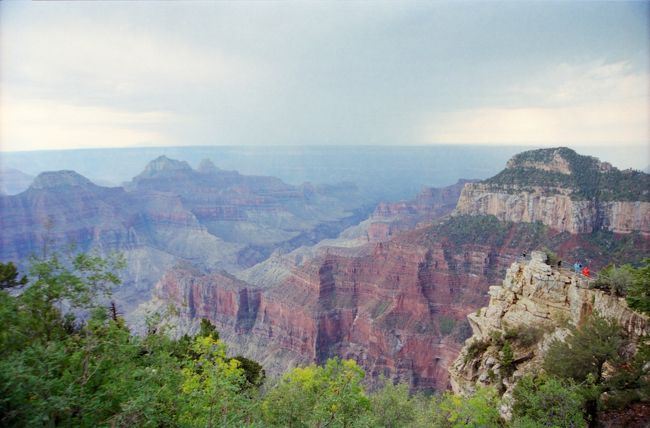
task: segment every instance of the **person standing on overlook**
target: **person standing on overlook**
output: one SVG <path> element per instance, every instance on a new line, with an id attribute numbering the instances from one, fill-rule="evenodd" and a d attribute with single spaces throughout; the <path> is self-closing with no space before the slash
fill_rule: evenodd
<path id="1" fill-rule="evenodd" d="M 579 274 L 581 271 L 582 265 L 579 263 L 577 262 L 573 265 L 575 273 Z"/>

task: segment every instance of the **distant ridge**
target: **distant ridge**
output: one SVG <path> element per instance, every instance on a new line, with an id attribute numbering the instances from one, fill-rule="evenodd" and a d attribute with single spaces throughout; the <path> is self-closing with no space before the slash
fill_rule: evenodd
<path id="1" fill-rule="evenodd" d="M 20 193 L 28 188 L 34 179 L 34 176 L 24 173 L 24 172 L 14 168 L 0 167 L 0 194 L 9 194 L 11 195 Z"/>
<path id="2" fill-rule="evenodd" d="M 197 171 L 203 173 L 210 173 L 219 171 L 219 170 L 211 160 L 206 158 L 206 159 L 201 160 L 200 164 L 198 166 Z"/>
<path id="3" fill-rule="evenodd" d="M 136 177 L 145 178 L 151 177 L 157 175 L 162 172 L 169 171 L 191 171 L 192 169 L 186 161 L 182 161 L 171 159 L 164 155 L 162 155 L 148 163 L 143 172 Z"/>
<path id="4" fill-rule="evenodd" d="M 39 174 L 34 180 L 29 189 L 48 189 L 68 186 L 73 187 L 78 187 L 97 186 L 85 177 L 73 171 L 67 170 L 61 171 L 50 171 Z"/>

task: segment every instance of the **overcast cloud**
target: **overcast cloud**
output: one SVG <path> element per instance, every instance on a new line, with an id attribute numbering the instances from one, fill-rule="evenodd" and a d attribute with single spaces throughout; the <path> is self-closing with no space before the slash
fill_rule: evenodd
<path id="1" fill-rule="evenodd" d="M 0 149 L 7 151 L 64 148 L 181 145 L 350 144 L 411 144 L 458 143 L 592 146 L 618 144 L 635 145 L 645 157 L 650 139 L 648 3 L 643 2 L 617 3 L 563 2 L 499 3 L 357 2 L 353 3 L 237 2 L 4 2 L 0 4 L 0 82 Z"/>

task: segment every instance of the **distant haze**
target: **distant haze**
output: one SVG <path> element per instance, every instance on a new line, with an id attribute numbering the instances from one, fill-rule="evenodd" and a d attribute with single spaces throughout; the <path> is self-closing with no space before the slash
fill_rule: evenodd
<path id="1" fill-rule="evenodd" d="M 391 146 L 352 146 L 221 146 L 95 149 L 52 151 L 7 152 L 0 160 L 0 167 L 17 169 L 35 176 L 41 172 L 55 170 L 74 170 L 101 185 L 117 185 L 130 180 L 142 171 L 148 162 L 161 155 L 188 162 L 195 169 L 202 159 L 211 159 L 218 168 L 237 171 L 249 175 L 267 175 L 277 177 L 290 184 L 298 185 L 304 182 L 319 184 L 355 183 L 370 201 L 410 199 L 425 186 L 441 187 L 455 183 L 459 179 L 485 179 L 501 171 L 509 158 L 528 148 L 519 146 L 441 145 L 395 147 Z M 594 155 L 621 168 L 625 167 L 624 159 L 627 152 L 625 147 L 609 146 L 593 150 L 580 150 L 581 154 Z"/>
<path id="2" fill-rule="evenodd" d="M 308 146 L 472 144 L 538 147 L 565 145 L 587 154 L 620 144 L 620 166 L 644 168 L 650 163 L 649 6 L 648 2 L 273 2 L 142 2 L 0 2 L 0 148 L 3 152 L 59 149 L 220 145 L 229 146 Z"/>
<path id="3" fill-rule="evenodd" d="M 277 177 L 290 184 L 298 185 L 304 182 L 316 184 L 336 184 L 344 182 L 354 183 L 370 201 L 391 200 L 411 198 L 425 186 L 444 186 L 452 184 L 461 178 L 487 178 L 501 170 L 512 155 L 521 151 L 520 147 L 446 146 L 400 147 L 374 146 L 249 146 L 243 147 L 215 146 L 203 147 L 131 148 L 53 151 L 12 152 L 3 154 L 4 165 L 35 175 L 46 170 L 74 170 L 101 185 L 117 185 L 130 180 L 142 171 L 148 162 L 161 155 L 174 159 L 187 161 L 195 169 L 202 159 L 209 158 L 219 169 L 234 170 L 247 175 L 265 175 Z"/>

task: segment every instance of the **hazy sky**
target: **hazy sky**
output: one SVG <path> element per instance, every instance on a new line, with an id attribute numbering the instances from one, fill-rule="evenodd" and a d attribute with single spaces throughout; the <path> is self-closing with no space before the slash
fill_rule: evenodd
<path id="1" fill-rule="evenodd" d="M 1 149 L 7 151 L 58 148 L 221 144 L 409 144 L 464 143 L 591 146 L 614 144 L 635 145 L 645 157 L 650 139 L 649 8 L 648 3 L 538 2 L 237 2 L 193 2 L 1 2 L 0 7 Z"/>

